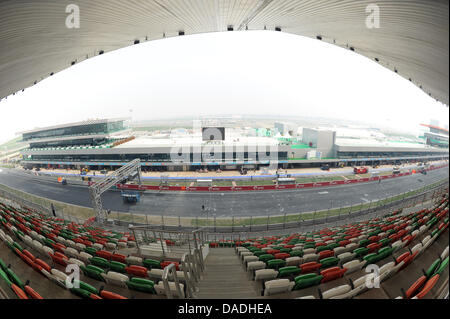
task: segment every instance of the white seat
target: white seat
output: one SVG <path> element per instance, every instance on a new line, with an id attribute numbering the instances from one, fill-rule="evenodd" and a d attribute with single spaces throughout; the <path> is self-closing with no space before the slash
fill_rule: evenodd
<path id="1" fill-rule="evenodd" d="M 127 243 L 128 247 L 136 247 L 136 242 L 134 241 L 128 241 Z"/>
<path id="2" fill-rule="evenodd" d="M 253 255 L 249 256 L 251 255 L 247 256 L 244 256 L 244 261 L 243 259 L 244 264 L 248 263 L 249 262 L 258 261 L 258 257 Z"/>
<path id="3" fill-rule="evenodd" d="M 93 256 L 85 252 L 80 252 L 78 258 L 84 262 L 87 263 L 89 263 L 89 259 L 92 258 L 93 258 Z"/>
<path id="4" fill-rule="evenodd" d="M 184 285 L 181 283 L 179 283 L 180 285 L 181 296 L 178 296 L 178 291 L 177 291 L 175 282 L 168 281 L 169 288 L 173 296 L 176 297 L 183 299 L 185 298 L 184 289 Z M 163 281 L 159 281 L 155 286 L 154 284 L 154 288 L 158 296 L 159 295 L 166 295 L 165 287 L 164 286 Z"/>
<path id="5" fill-rule="evenodd" d="M 276 278 L 279 272 L 273 269 L 260 269 L 255 271 L 255 281 L 260 280 L 267 280 Z"/>
<path id="6" fill-rule="evenodd" d="M 163 273 L 163 269 L 159 269 L 153 268 L 147 272 L 148 276 L 151 278 L 158 280 L 162 280 Z"/>
<path id="7" fill-rule="evenodd" d="M 54 252 L 54 250 L 47 246 L 42 246 L 42 250 L 43 250 L 46 256 L 50 257 L 49 254 L 50 252 L 53 256 Z"/>
<path id="8" fill-rule="evenodd" d="M 414 253 L 418 252 L 420 253 L 422 249 L 422 245 L 423 244 L 420 243 L 416 244 L 413 248 L 412 246 L 411 251 L 414 255 Z"/>
<path id="9" fill-rule="evenodd" d="M 131 265 L 137 265 L 141 266 L 143 265 L 142 263 L 142 259 L 141 257 L 133 256 L 128 256 L 126 259 L 127 263 Z"/>
<path id="10" fill-rule="evenodd" d="M 359 245 L 355 243 L 351 243 L 345 246 L 347 252 L 351 252 L 355 249 L 359 247 Z"/>
<path id="11" fill-rule="evenodd" d="M 256 270 L 265 269 L 266 265 L 263 261 L 255 261 L 247 263 L 247 270 L 250 271 Z"/>
<path id="12" fill-rule="evenodd" d="M 399 250 L 400 249 L 404 247 L 405 244 L 406 243 L 400 240 L 398 240 L 391 245 L 391 246 L 394 250 L 394 252 Z"/>
<path id="13" fill-rule="evenodd" d="M 440 257 L 441 257 L 441 260 L 443 260 L 447 257 L 449 256 L 449 246 L 447 246 L 442 253 Z"/>
<path id="14" fill-rule="evenodd" d="M 431 235 L 428 235 L 422 239 L 422 245 L 426 245 L 426 244 L 430 239 L 431 241 Z"/>
<path id="15" fill-rule="evenodd" d="M 82 261 L 75 258 L 71 258 L 68 260 L 68 264 L 75 264 L 79 266 L 79 267 L 83 266 L 84 268 L 85 264 L 83 261 Z"/>
<path id="16" fill-rule="evenodd" d="M 242 251 L 240 256 L 242 261 L 243 261 L 246 256 L 253 256 L 253 253 L 249 251 L 244 251 L 243 253 Z"/>
<path id="17" fill-rule="evenodd" d="M 14 241 L 11 237 L 10 235 L 6 234 L 5 237 L 5 239 L 8 243 L 13 244 L 14 242 Z"/>
<path id="18" fill-rule="evenodd" d="M 317 254 L 307 254 L 303 256 L 303 263 L 314 261 L 317 261 L 319 259 L 319 255 Z"/>
<path id="19" fill-rule="evenodd" d="M 379 271 L 381 273 L 379 281 L 382 282 L 387 279 L 391 277 L 398 272 L 403 265 L 404 265 L 404 261 L 401 261 L 399 264 L 392 266 L 392 264 L 388 263 L 392 267 L 388 267 L 384 272 Z"/>
<path id="20" fill-rule="evenodd" d="M 70 257 L 78 258 L 79 254 L 77 250 L 71 247 L 66 247 L 68 248 L 63 249 L 64 254 Z"/>
<path id="21" fill-rule="evenodd" d="M 351 261 L 350 261 L 343 264 L 342 266 L 343 268 L 347 268 L 346 274 L 349 274 L 362 269 L 366 263 L 365 259 L 361 261 L 356 259 Z"/>
<path id="22" fill-rule="evenodd" d="M 309 296 L 298 297 L 294 299 L 316 299 L 313 295 L 307 295 Z"/>
<path id="23" fill-rule="evenodd" d="M 76 249 L 77 247 L 75 242 L 73 241 L 68 239 L 67 241 L 66 239 L 66 246 L 71 247 Z"/>
<path id="24" fill-rule="evenodd" d="M 98 243 L 94 243 L 93 245 L 92 243 L 92 247 L 98 250 L 102 250 L 104 246 L 103 245 Z"/>
<path id="25" fill-rule="evenodd" d="M 289 257 L 285 259 L 286 263 L 286 266 L 297 266 L 301 264 L 303 262 L 303 258 L 296 256 L 292 257 Z"/>
<path id="26" fill-rule="evenodd" d="M 84 244 L 80 243 L 76 243 L 76 248 L 80 251 L 84 250 L 86 247 Z"/>
<path id="27" fill-rule="evenodd" d="M 295 284 L 296 283 L 287 279 L 275 279 L 277 280 L 273 280 L 267 281 L 265 283 L 264 296 L 269 296 L 274 294 L 288 292 L 292 290 Z"/>
<path id="28" fill-rule="evenodd" d="M 55 276 L 56 278 L 62 282 L 65 282 L 67 277 L 67 274 L 64 273 L 59 270 L 53 268 L 52 270 L 51 268 L 51 274 Z"/>
<path id="29" fill-rule="evenodd" d="M 107 272 L 109 273 L 101 273 L 101 275 L 104 279 L 106 283 L 122 287 L 127 288 L 126 282 L 129 280 L 128 276 L 127 276 L 123 274 L 111 271 Z"/>
<path id="30" fill-rule="evenodd" d="M 348 252 L 341 254 L 336 257 L 339 258 L 341 263 L 342 263 L 342 264 L 347 262 L 353 259 L 354 259 L 355 255 L 355 254 L 351 252 Z"/>
<path id="31" fill-rule="evenodd" d="M 336 256 L 340 254 L 344 253 L 348 251 L 346 248 L 347 247 L 337 247 L 333 249 L 335 257 Z"/>
<path id="32" fill-rule="evenodd" d="M 351 285 L 345 284 L 328 290 L 322 293 L 322 298 L 325 299 L 331 299 L 331 298 L 343 295 L 351 291 L 352 290 L 350 286 Z"/>
<path id="33" fill-rule="evenodd" d="M 315 254 L 316 250 L 315 248 L 308 248 L 303 250 L 304 255 L 309 254 Z"/>
<path id="34" fill-rule="evenodd" d="M 125 242 L 118 242 L 118 245 L 119 249 L 122 249 L 127 247 L 127 243 Z"/>
<path id="35" fill-rule="evenodd" d="M 113 250 L 117 248 L 117 245 L 115 243 L 109 242 L 107 244 L 106 242 L 106 247 L 111 250 Z"/>

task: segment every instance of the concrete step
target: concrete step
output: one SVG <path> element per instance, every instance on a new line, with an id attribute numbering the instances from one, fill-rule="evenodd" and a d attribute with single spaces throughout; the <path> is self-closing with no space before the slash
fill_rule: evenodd
<path id="1" fill-rule="evenodd" d="M 250 277 L 243 267 L 239 258 L 235 253 L 233 248 L 219 248 L 215 249 L 211 249 L 205 261 L 205 270 L 202 275 L 202 279 L 199 284 L 199 291 L 196 298 L 214 299 L 212 298 L 227 298 L 232 299 L 243 298 L 258 298 L 261 293 L 258 289 L 256 284 Z"/>

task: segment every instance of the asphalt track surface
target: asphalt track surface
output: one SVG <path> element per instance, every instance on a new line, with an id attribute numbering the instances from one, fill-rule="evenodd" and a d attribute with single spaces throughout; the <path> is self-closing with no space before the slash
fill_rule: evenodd
<path id="1" fill-rule="evenodd" d="M 199 192 L 147 192 L 142 194 L 140 203 L 134 204 L 124 204 L 118 190 L 107 191 L 102 196 L 103 208 L 115 211 L 155 215 L 193 217 L 197 216 L 201 217 L 212 216 L 220 217 L 245 216 L 261 216 L 300 213 L 359 204 L 381 199 L 425 186 L 449 177 L 449 167 L 439 169 L 431 171 L 426 175 L 418 174 L 384 180 L 380 183 L 372 182 L 306 189 L 265 191 L 237 192 L 228 192 L 224 193 L 216 192 L 207 193 Z M 0 183 L 35 195 L 76 205 L 92 207 L 87 187 L 75 185 L 62 185 L 56 182 L 39 180 L 32 176 L 9 169 L 2 168 L 0 172 Z M 202 204 L 207 209 L 202 212 Z"/>

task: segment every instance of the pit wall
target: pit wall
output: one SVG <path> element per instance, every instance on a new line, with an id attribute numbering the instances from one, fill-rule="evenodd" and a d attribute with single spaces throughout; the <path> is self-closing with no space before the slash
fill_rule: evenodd
<path id="1" fill-rule="evenodd" d="M 184 191 L 189 192 L 191 191 L 210 192 L 249 191 L 278 190 L 291 189 L 300 189 L 307 188 L 324 187 L 357 183 L 370 182 L 406 176 L 414 174 L 411 172 L 406 172 L 404 173 L 366 178 L 355 179 L 338 181 L 322 182 L 303 183 L 288 185 L 271 185 L 249 186 L 220 186 L 215 187 L 199 186 L 188 187 L 182 186 L 164 186 L 142 185 L 136 185 L 118 184 L 115 186 L 119 189 L 146 191 Z M 427 171 L 443 168 L 448 166 L 448 164 L 430 167 Z M 90 181 L 89 186 L 94 183 Z M 419 174 L 421 173 L 414 173 Z"/>

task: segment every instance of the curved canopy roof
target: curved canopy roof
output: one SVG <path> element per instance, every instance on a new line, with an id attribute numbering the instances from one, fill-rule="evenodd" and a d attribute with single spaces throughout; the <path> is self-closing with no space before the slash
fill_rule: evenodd
<path id="1" fill-rule="evenodd" d="M 0 99 L 30 86 L 74 64 L 96 55 L 141 42 L 175 36 L 206 32 L 241 30 L 276 30 L 316 38 L 354 51 L 376 61 L 414 83 L 432 97 L 448 105 L 449 101 L 449 0 L 391 0 L 387 1 L 359 0 L 151 0 L 134 1 L 114 0 L 4 0 L 0 2 Z M 68 5 L 73 3 L 79 7 L 80 28 L 68 28 L 65 21 L 76 22 L 72 18 L 76 11 L 66 11 Z M 380 21 L 379 28 L 368 28 L 365 20 L 373 21 L 372 3 L 378 4 Z"/>

